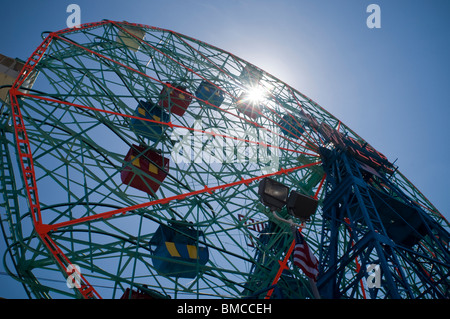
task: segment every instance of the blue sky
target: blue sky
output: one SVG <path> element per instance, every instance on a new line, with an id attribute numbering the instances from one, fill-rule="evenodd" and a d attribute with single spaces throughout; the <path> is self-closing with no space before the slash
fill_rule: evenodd
<path id="1" fill-rule="evenodd" d="M 39 1 L 9 1 L 2 4 L 2 17 L 0 21 L 0 53 L 12 57 L 27 58 L 41 42 L 40 32 L 66 28 L 67 6 L 73 2 L 81 6 L 81 23 L 93 22 L 105 19 L 134 22 L 170 29 L 193 37 L 228 51 L 260 67 L 310 97 L 342 121 L 393 161 L 397 159 L 400 171 L 450 220 L 450 193 L 448 185 L 450 178 L 449 158 L 450 116 L 450 19 L 450 0 L 398 0 L 394 1 L 376 0 L 316 0 L 176 0 L 168 1 L 138 0 L 118 1 L 44 0 Z M 373 2 L 381 7 L 381 29 L 369 29 L 366 24 L 367 6 Z M 20 297 L 4 291 L 12 284 L 0 273 L 0 297 Z"/>

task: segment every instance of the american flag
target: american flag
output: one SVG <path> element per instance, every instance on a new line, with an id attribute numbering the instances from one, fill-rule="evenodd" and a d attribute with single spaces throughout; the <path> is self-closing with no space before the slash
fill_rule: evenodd
<path id="1" fill-rule="evenodd" d="M 295 231 L 295 245 L 293 254 L 294 258 L 294 264 L 303 270 L 303 271 L 307 276 L 315 281 L 317 280 L 318 273 L 318 262 L 316 258 L 309 248 L 305 240 L 299 231 Z"/>

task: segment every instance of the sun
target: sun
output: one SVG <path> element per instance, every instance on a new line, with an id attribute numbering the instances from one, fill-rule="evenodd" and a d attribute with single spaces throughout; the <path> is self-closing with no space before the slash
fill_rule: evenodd
<path id="1" fill-rule="evenodd" d="M 255 104 L 260 103 L 264 98 L 265 100 L 265 90 L 260 86 L 256 86 L 249 88 L 247 91 L 245 99 L 249 101 L 250 103 Z"/>

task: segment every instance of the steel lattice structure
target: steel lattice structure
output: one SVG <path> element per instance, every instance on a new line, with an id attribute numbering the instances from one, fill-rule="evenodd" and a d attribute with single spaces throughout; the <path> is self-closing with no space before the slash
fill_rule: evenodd
<path id="1" fill-rule="evenodd" d="M 7 246 L 3 264 L 11 276 L 22 282 L 30 298 L 72 297 L 95 298 L 132 297 L 133 291 L 155 298 L 314 298 L 307 279 L 293 264 L 291 256 L 293 237 L 289 224 L 277 219 L 258 199 L 258 183 L 267 176 L 319 201 L 317 212 L 302 224 L 302 233 L 319 260 L 318 292 L 325 298 L 449 298 L 449 224 L 432 204 L 381 154 L 343 123 L 305 95 L 241 58 L 208 44 L 173 31 L 132 23 L 105 20 L 45 34 L 44 40 L 28 60 L 9 92 L 9 98 L 1 109 L 1 152 L 2 227 Z M 381 268 L 381 278 L 376 288 L 369 288 L 370 264 Z M 23 84 L 31 76 L 37 76 L 34 86 L 25 90 Z M 279 213 L 282 219 L 290 218 L 284 208 Z M 259 99 L 248 99 L 257 89 Z"/>

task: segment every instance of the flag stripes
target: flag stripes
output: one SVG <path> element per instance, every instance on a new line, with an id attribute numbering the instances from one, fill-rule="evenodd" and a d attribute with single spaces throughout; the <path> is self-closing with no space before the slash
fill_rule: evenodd
<path id="1" fill-rule="evenodd" d="M 305 240 L 299 231 L 296 231 L 295 240 L 295 245 L 293 254 L 294 260 L 294 264 L 300 268 L 304 272 L 306 276 L 316 281 L 318 274 L 318 260 L 309 248 Z"/>

